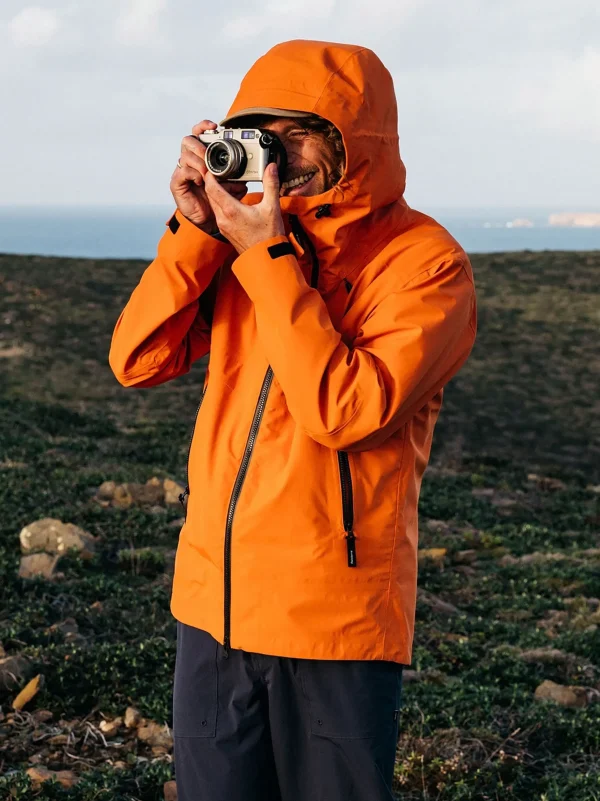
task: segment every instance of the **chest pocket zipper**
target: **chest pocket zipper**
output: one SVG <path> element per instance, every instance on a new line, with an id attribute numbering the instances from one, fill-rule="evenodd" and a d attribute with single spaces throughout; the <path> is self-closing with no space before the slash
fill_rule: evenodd
<path id="1" fill-rule="evenodd" d="M 343 451 L 337 451 L 342 500 L 343 523 L 346 534 L 345 536 L 347 548 L 347 560 L 348 567 L 357 567 L 356 539 L 354 529 L 354 518 L 352 477 L 351 475 L 348 452 Z"/>

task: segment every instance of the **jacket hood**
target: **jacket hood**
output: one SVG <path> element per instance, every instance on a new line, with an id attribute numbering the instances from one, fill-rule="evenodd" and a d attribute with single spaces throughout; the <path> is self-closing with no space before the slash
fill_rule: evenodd
<path id="1" fill-rule="evenodd" d="M 321 268 L 320 287 L 329 288 L 353 272 L 369 251 L 406 220 L 408 208 L 404 200 L 406 171 L 400 156 L 396 99 L 391 75 L 373 51 L 360 46 L 305 40 L 291 40 L 277 45 L 256 61 L 244 78 L 227 117 L 255 107 L 273 107 L 316 114 L 332 122 L 342 134 L 346 155 L 345 171 L 340 181 L 327 192 L 310 197 L 282 197 L 280 202 L 282 213 L 297 215 L 315 245 Z M 323 204 L 330 204 L 331 216 L 316 218 L 315 213 Z M 255 203 L 262 197 L 261 193 L 248 196 L 246 202 Z M 351 238 L 353 257 L 348 257 Z M 367 242 L 356 248 L 365 236 Z"/>

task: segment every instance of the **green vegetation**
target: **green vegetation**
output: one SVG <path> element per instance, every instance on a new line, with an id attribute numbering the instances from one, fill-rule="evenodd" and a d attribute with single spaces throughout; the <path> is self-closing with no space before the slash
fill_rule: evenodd
<path id="1" fill-rule="evenodd" d="M 413 664 L 406 678 L 396 774 L 398 798 L 411 800 L 589 801 L 600 798 L 600 418 L 597 413 L 600 253 L 524 253 L 472 257 L 479 301 L 479 337 L 469 362 L 447 389 L 420 504 L 421 549 L 445 549 L 422 559 Z M 16 714 L 10 706 L 19 689 L 0 692 L 0 798 L 83 801 L 160 801 L 164 782 L 174 777 L 170 749 L 153 746 L 125 728 L 114 738 L 99 736 L 99 723 L 135 707 L 149 721 L 170 725 L 176 625 L 169 611 L 170 579 L 180 515 L 178 508 L 101 506 L 93 496 L 102 481 L 145 482 L 153 476 L 183 479 L 190 430 L 203 381 L 204 363 L 180 380 L 150 390 L 123 390 L 106 365 L 113 324 L 146 263 L 139 261 L 103 261 L 0 255 L 0 641 L 8 657 L 20 652 L 44 678 L 40 692 Z M 58 579 L 19 579 L 19 531 L 28 523 L 46 516 L 74 523 L 99 538 L 95 555 L 87 559 L 74 552 L 60 559 Z M 568 707 L 533 697 L 543 680 L 584 688 L 580 706 Z M 80 780 L 68 789 L 50 781 L 37 787 L 24 771 L 34 765 L 75 772 Z M 77 636 L 70 636 L 63 622 L 75 620 Z"/>

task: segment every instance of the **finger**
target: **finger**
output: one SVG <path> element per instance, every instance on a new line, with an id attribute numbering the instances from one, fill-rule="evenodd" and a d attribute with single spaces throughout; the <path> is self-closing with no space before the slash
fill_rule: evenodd
<path id="1" fill-rule="evenodd" d="M 280 184 L 277 165 L 274 163 L 270 163 L 265 169 L 263 176 L 263 201 L 270 205 L 279 205 L 279 198 Z"/>
<path id="2" fill-rule="evenodd" d="M 192 135 L 197 136 L 206 130 L 213 130 L 218 127 L 217 123 L 209 120 L 203 120 L 192 127 Z"/>
<path id="3" fill-rule="evenodd" d="M 183 158 L 179 159 L 182 166 L 177 168 L 175 171 L 174 176 L 177 181 L 182 184 L 192 182 L 199 186 L 204 185 L 204 179 L 203 174 L 193 167 L 185 164 Z"/>
<path id="4" fill-rule="evenodd" d="M 181 151 L 187 150 L 196 154 L 203 159 L 207 148 L 208 147 L 196 137 L 192 136 L 187 136 L 182 139 L 181 146 Z"/>
<path id="5" fill-rule="evenodd" d="M 222 182 L 220 185 L 231 195 L 239 199 L 247 194 L 248 190 L 248 185 L 244 182 Z"/>
<path id="6" fill-rule="evenodd" d="M 207 171 L 206 163 L 203 157 L 193 150 L 182 147 L 180 159 L 179 160 L 182 165 L 184 164 L 197 170 L 203 177 Z"/>
<path id="7" fill-rule="evenodd" d="M 208 170 L 204 178 L 206 192 L 211 202 L 215 204 L 225 213 L 232 213 L 235 208 L 235 201 L 228 192 L 223 189 L 212 173 Z"/>

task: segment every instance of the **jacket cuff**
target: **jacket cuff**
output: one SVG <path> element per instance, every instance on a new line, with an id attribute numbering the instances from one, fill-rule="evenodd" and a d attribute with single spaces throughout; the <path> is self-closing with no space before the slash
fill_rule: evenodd
<path id="1" fill-rule="evenodd" d="M 219 233 L 220 238 L 206 233 L 191 222 L 177 209 L 166 223 L 168 229 L 161 238 L 158 247 L 158 254 L 168 260 L 176 261 L 182 265 L 196 269 L 200 266 L 215 265 L 220 266 L 233 249 L 232 245 Z"/>
<path id="2" fill-rule="evenodd" d="M 278 299 L 284 303 L 287 296 L 293 296 L 300 286 L 306 282 L 297 260 L 295 250 L 286 235 L 280 235 L 263 241 L 255 245 L 236 258 L 232 265 L 232 270 L 248 295 L 255 303 L 265 299 Z"/>

